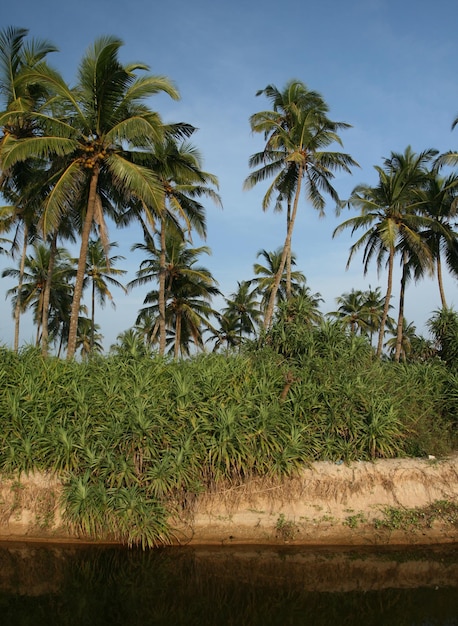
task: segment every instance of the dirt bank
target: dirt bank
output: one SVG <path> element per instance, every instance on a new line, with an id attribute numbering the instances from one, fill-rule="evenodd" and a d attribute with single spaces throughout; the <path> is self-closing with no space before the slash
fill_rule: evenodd
<path id="1" fill-rule="evenodd" d="M 458 455 L 443 460 L 409 459 L 379 460 L 374 463 L 356 462 L 349 465 L 320 462 L 305 470 L 300 477 L 274 483 L 267 480 L 259 480 L 198 497 L 186 511 L 171 521 L 177 542 L 185 544 L 291 544 L 342 545 L 427 544 L 458 542 L 456 519 L 446 515 L 446 502 L 458 507 Z M 16 480 L 0 478 L 0 540 L 33 539 L 51 541 L 69 541 L 82 539 L 71 534 L 65 527 L 59 507 L 60 484 L 56 478 L 48 475 L 33 475 Z M 409 510 L 435 506 L 435 515 L 428 517 L 421 514 L 406 516 Z M 395 517 L 387 518 L 387 507 L 391 507 Z M 445 503 L 442 511 L 440 502 Z"/>

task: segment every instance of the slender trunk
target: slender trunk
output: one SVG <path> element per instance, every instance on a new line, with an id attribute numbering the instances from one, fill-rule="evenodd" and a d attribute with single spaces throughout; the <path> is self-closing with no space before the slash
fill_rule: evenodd
<path id="1" fill-rule="evenodd" d="M 41 323 L 39 322 L 37 322 L 36 339 L 35 345 L 37 348 L 40 344 L 40 337 Z"/>
<path id="2" fill-rule="evenodd" d="M 404 310 L 405 292 L 405 288 L 407 277 L 407 255 L 404 251 L 403 258 L 403 263 L 400 289 L 399 308 L 397 328 L 397 333 L 395 353 L 394 358 L 395 362 L 399 362 L 402 348 L 403 333 L 404 325 Z"/>
<path id="3" fill-rule="evenodd" d="M 36 318 L 37 318 L 36 346 L 37 348 L 40 344 L 41 338 L 41 328 L 43 313 L 43 308 L 44 292 L 46 285 L 46 279 L 43 285 L 38 288 L 37 314 Z"/>
<path id="4" fill-rule="evenodd" d="M 436 264 L 437 276 L 440 294 L 441 299 L 442 309 L 446 309 L 447 307 L 444 288 L 443 283 L 441 266 L 441 262 L 440 255 L 438 255 L 436 260 Z"/>
<path id="5" fill-rule="evenodd" d="M 78 322 L 86 265 L 87 253 L 90 234 L 92 228 L 97 194 L 97 186 L 99 174 L 99 167 L 97 163 L 94 167 L 90 185 L 88 202 L 86 215 L 81 236 L 81 243 L 72 304 L 67 351 L 67 360 L 73 359 L 76 349 Z"/>
<path id="6" fill-rule="evenodd" d="M 61 331 L 60 336 L 59 345 L 57 354 L 57 358 L 60 358 L 62 352 L 63 344 L 63 338 L 62 333 Z"/>
<path id="7" fill-rule="evenodd" d="M 292 288 L 291 281 L 292 252 L 291 245 L 287 254 L 286 267 L 286 298 L 288 301 L 291 297 Z M 291 219 L 291 202 L 288 198 L 287 211 L 287 234 L 288 232 Z"/>
<path id="8" fill-rule="evenodd" d="M 148 342 L 150 345 L 154 344 L 155 339 L 158 332 L 159 327 L 159 323 L 156 320 L 156 322 L 151 333 L 147 336 Z"/>
<path id="9" fill-rule="evenodd" d="M 92 277 L 92 282 L 91 305 L 91 324 L 90 347 L 90 353 L 92 354 L 94 346 L 95 334 L 95 281 Z"/>
<path id="10" fill-rule="evenodd" d="M 272 321 L 277 294 L 285 266 L 286 261 L 288 254 L 291 249 L 291 241 L 298 205 L 300 195 L 303 172 L 303 165 L 301 165 L 299 169 L 297 186 L 291 218 L 289 224 L 281 258 L 280 264 L 271 293 L 264 321 L 264 328 L 267 329 L 270 327 Z"/>
<path id="11" fill-rule="evenodd" d="M 177 310 L 176 317 L 175 339 L 174 354 L 175 359 L 178 359 L 180 347 L 181 337 L 181 313 Z"/>
<path id="12" fill-rule="evenodd" d="M 159 282 L 158 304 L 159 312 L 159 355 L 161 356 L 165 355 L 166 343 L 165 304 L 165 289 L 166 267 L 166 243 L 165 224 L 165 220 L 163 217 L 161 220 L 160 245 L 161 246 L 160 253 Z"/>
<path id="13" fill-rule="evenodd" d="M 387 291 L 386 293 L 384 307 L 380 324 L 378 343 L 376 354 L 379 358 L 381 356 L 382 352 L 385 327 L 389 309 L 392 290 L 393 271 L 394 257 L 394 248 L 390 248 L 388 267 L 388 274 Z"/>
<path id="14" fill-rule="evenodd" d="M 19 348 L 19 334 L 20 328 L 21 304 L 21 296 L 25 267 L 25 263 L 28 240 L 28 228 L 26 224 L 24 226 L 24 234 L 23 245 L 20 264 L 17 297 L 14 316 L 15 321 L 14 342 L 14 351 L 17 352 Z"/>
<path id="15" fill-rule="evenodd" d="M 48 266 L 47 278 L 43 298 L 42 327 L 41 347 L 42 355 L 46 357 L 48 354 L 49 332 L 48 330 L 49 308 L 51 288 L 57 250 L 57 228 L 52 235 L 49 261 Z"/>

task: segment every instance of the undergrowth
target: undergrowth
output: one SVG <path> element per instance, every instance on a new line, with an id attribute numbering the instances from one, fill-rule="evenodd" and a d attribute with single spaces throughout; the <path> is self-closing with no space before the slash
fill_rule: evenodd
<path id="1" fill-rule="evenodd" d="M 378 361 L 366 342 L 327 324 L 302 336 L 294 335 L 294 346 L 280 348 L 275 337 L 238 354 L 210 354 L 179 361 L 159 358 L 110 355 L 80 363 L 42 357 L 35 349 L 24 349 L 18 354 L 0 348 L 0 473 L 19 476 L 35 470 L 57 473 L 64 481 L 64 507 L 69 524 L 86 536 L 113 536 L 130 544 L 153 545 L 169 542 L 171 534 L 167 521 L 171 514 L 188 513 L 195 495 L 223 484 L 240 484 L 247 478 L 265 477 L 273 479 L 296 475 L 302 468 L 318 460 L 349 461 L 405 456 L 444 455 L 453 450 L 456 443 L 457 382 L 440 362 L 404 365 Z"/>

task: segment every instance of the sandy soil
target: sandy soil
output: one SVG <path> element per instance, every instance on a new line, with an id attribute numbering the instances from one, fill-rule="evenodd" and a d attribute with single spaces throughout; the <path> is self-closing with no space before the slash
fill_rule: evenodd
<path id="1" fill-rule="evenodd" d="M 275 483 L 267 480 L 258 480 L 200 496 L 172 521 L 177 543 L 194 545 L 203 544 L 223 545 L 228 544 L 358 545 L 411 544 L 429 544 L 458 542 L 458 527 L 444 520 L 434 522 L 431 527 L 383 528 L 375 520 L 383 520 L 386 507 L 395 507 L 400 510 L 424 507 L 441 500 L 458 504 L 458 454 L 446 459 L 405 459 L 379 460 L 374 463 L 356 462 L 349 465 L 320 462 L 305 470 L 300 477 Z M 64 526 L 59 505 L 60 483 L 55 477 L 47 475 L 33 475 L 16 480 L 0 478 L 0 540 L 80 541 L 85 539 L 73 536 Z"/>

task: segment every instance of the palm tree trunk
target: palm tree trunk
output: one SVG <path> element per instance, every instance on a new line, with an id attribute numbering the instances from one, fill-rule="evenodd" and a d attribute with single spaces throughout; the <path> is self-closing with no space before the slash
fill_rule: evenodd
<path id="1" fill-rule="evenodd" d="M 298 179 L 293 208 L 284 245 L 279 267 L 275 279 L 270 296 L 264 320 L 264 328 L 268 329 L 271 324 L 273 316 L 277 294 L 284 270 L 287 257 L 291 249 L 291 242 L 298 205 L 301 189 L 302 178 L 304 169 L 302 163 L 298 172 Z"/>
<path id="2" fill-rule="evenodd" d="M 39 288 L 39 292 L 37 304 L 37 323 L 36 344 L 37 348 L 40 344 L 41 338 L 41 334 L 43 311 L 44 292 L 46 284 L 44 286 Z"/>
<path id="3" fill-rule="evenodd" d="M 148 334 L 147 338 L 149 345 L 153 345 L 159 328 L 159 324 L 156 320 L 156 322 L 154 325 L 153 329 L 149 335 Z"/>
<path id="4" fill-rule="evenodd" d="M 24 226 L 24 232 L 23 245 L 20 264 L 17 297 L 14 316 L 15 321 L 14 342 L 14 351 L 17 352 L 19 348 L 20 317 L 21 315 L 21 296 L 25 266 L 26 253 L 27 249 L 28 241 L 28 229 L 26 223 Z"/>
<path id="5" fill-rule="evenodd" d="M 438 255 L 436 261 L 436 266 L 438 283 L 441 300 L 441 304 L 443 309 L 446 309 L 447 307 L 444 288 L 443 283 L 441 265 L 440 255 Z"/>
<path id="6" fill-rule="evenodd" d="M 291 271 L 292 253 L 291 246 L 290 246 L 286 262 L 286 298 L 288 301 L 291 297 Z M 291 219 L 291 204 L 290 199 L 288 199 L 287 210 L 287 232 L 288 232 Z"/>
<path id="7" fill-rule="evenodd" d="M 48 328 L 49 308 L 51 288 L 52 281 L 55 262 L 55 258 L 57 250 L 57 227 L 52 236 L 48 267 L 47 278 L 43 298 L 42 326 L 41 351 L 43 356 L 48 356 L 48 349 L 49 335 Z"/>
<path id="8" fill-rule="evenodd" d="M 166 244 L 165 221 L 163 217 L 161 220 L 160 245 L 161 245 L 160 254 L 159 281 L 158 307 L 159 309 L 159 355 L 162 356 L 165 354 L 166 342 L 165 305 L 165 289 L 166 267 Z"/>
<path id="9" fill-rule="evenodd" d="M 97 163 L 94 167 L 90 185 L 87 209 L 81 236 L 81 243 L 74 289 L 69 330 L 67 353 L 67 360 L 73 359 L 76 351 L 76 346 L 78 326 L 78 321 L 86 267 L 87 253 L 90 234 L 92 228 L 97 194 L 97 188 L 99 173 L 99 167 Z"/>
<path id="10" fill-rule="evenodd" d="M 92 282 L 91 305 L 91 325 L 90 348 L 90 352 L 93 352 L 94 345 L 95 329 L 95 281 L 92 277 Z"/>
<path id="11" fill-rule="evenodd" d="M 405 288 L 407 276 L 407 256 L 404 251 L 403 258 L 403 266 L 401 280 L 400 292 L 399 307 L 397 329 L 397 333 L 395 353 L 394 358 L 395 362 L 399 362 L 402 348 L 403 333 L 404 323 L 404 310 L 405 292 Z"/>
<path id="12" fill-rule="evenodd" d="M 175 336 L 174 355 L 175 359 L 178 359 L 180 347 L 181 337 L 181 313 L 177 311 L 176 318 Z"/>
<path id="13" fill-rule="evenodd" d="M 388 315 L 392 290 L 393 271 L 394 257 L 394 248 L 390 248 L 388 267 L 388 273 L 387 290 L 385 298 L 385 302 L 381 320 L 380 325 L 378 343 L 376 354 L 379 358 L 382 353 L 384 335 L 386 322 Z"/>

